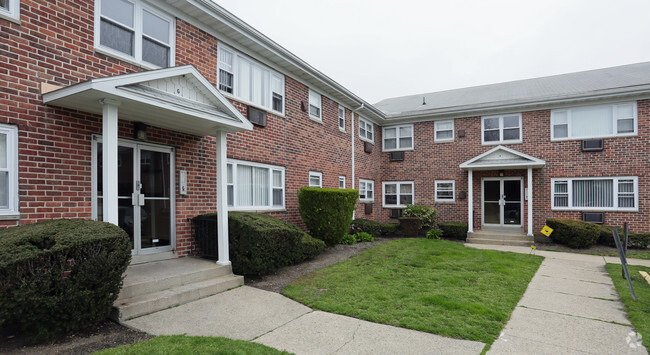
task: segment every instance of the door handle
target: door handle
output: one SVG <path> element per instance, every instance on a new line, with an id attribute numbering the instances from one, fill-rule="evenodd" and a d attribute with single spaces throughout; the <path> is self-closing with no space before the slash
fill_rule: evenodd
<path id="1" fill-rule="evenodd" d="M 135 206 L 144 206 L 145 204 L 145 195 L 136 192 L 132 194 L 132 205 Z"/>

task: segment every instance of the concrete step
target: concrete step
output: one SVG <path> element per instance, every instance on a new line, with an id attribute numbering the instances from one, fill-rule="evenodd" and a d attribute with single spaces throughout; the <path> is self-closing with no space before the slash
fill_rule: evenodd
<path id="1" fill-rule="evenodd" d="M 468 235 L 468 239 L 471 238 L 491 239 L 500 240 L 528 240 L 528 239 L 532 241 L 532 237 L 528 237 L 524 234 L 517 235 L 513 235 L 491 234 L 473 233 L 470 235 Z"/>
<path id="2" fill-rule="evenodd" d="M 488 238 L 490 239 L 482 238 L 472 238 L 468 237 L 466 241 L 467 243 L 480 244 L 497 245 L 520 246 L 532 246 L 533 242 L 532 238 L 528 238 L 528 240 L 516 240 L 508 239 Z"/>
<path id="3" fill-rule="evenodd" d="M 112 318 L 120 322 L 148 314 L 193 301 L 206 297 L 240 286 L 244 284 L 244 277 L 230 274 L 196 282 L 170 287 L 166 289 L 147 294 L 144 294 L 129 298 L 124 298 L 115 302 Z"/>
<path id="4" fill-rule="evenodd" d="M 515 228 L 511 229 L 505 228 L 498 229 L 492 228 L 485 228 L 480 230 L 476 230 L 472 233 L 475 235 L 491 235 L 514 236 L 526 236 L 526 232 L 520 228 Z"/>

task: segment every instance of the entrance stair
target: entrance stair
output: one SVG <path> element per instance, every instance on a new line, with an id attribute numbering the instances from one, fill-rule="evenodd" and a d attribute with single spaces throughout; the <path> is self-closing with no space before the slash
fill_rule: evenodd
<path id="1" fill-rule="evenodd" d="M 506 228 L 484 227 L 480 230 L 476 230 L 472 233 L 468 233 L 468 236 L 466 242 L 476 244 L 504 245 L 513 246 L 531 246 L 534 242 L 534 237 L 528 237 L 522 228 Z"/>
<path id="2" fill-rule="evenodd" d="M 241 276 L 233 275 L 231 266 L 219 266 L 214 261 L 193 257 L 186 257 L 131 265 L 127 269 L 120 294 L 114 305 L 112 318 L 120 322 L 200 299 L 243 285 L 245 279 Z"/>

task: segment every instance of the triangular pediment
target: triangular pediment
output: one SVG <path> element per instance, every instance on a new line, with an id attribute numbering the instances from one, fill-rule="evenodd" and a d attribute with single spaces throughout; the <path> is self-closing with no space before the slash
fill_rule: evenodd
<path id="1" fill-rule="evenodd" d="M 467 169 L 486 170 L 499 169 L 539 168 L 545 165 L 545 161 L 515 150 L 502 146 L 498 146 L 477 156 L 459 165 L 461 169 Z"/>

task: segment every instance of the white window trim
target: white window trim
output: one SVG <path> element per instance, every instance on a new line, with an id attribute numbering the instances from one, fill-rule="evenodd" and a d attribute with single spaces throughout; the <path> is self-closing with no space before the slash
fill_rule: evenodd
<path id="1" fill-rule="evenodd" d="M 386 152 L 399 151 L 410 151 L 414 150 L 414 124 L 404 124 L 406 125 L 401 125 L 387 126 L 382 128 L 382 151 Z M 407 138 L 405 137 L 400 137 L 399 132 L 401 128 L 411 128 L 411 134 L 409 138 L 411 138 L 411 147 L 405 148 L 400 147 L 400 138 Z M 396 129 L 396 148 L 390 149 L 385 148 L 386 135 L 385 133 L 386 129 Z"/>
<path id="2" fill-rule="evenodd" d="M 0 133 L 6 134 L 7 138 L 6 144 L 7 154 L 7 168 L 2 170 L 8 172 L 8 188 L 7 193 L 8 201 L 8 207 L 4 209 L 0 209 L 0 220 L 18 219 L 20 217 L 19 206 L 19 178 L 18 155 L 18 130 L 17 126 L 4 124 L 0 124 Z"/>
<path id="3" fill-rule="evenodd" d="M 16 22 L 19 23 L 20 21 L 20 0 L 9 0 L 9 10 L 3 9 L 5 8 L 0 8 L 0 18 L 3 18 L 8 20 L 12 22 Z"/>
<path id="4" fill-rule="evenodd" d="M 371 198 L 361 198 L 360 196 L 359 200 L 362 202 L 374 202 L 375 196 L 374 181 L 372 180 L 363 179 L 359 179 L 359 191 L 361 194 L 361 183 L 363 183 L 367 185 L 365 186 L 371 185 L 372 187 L 371 192 L 372 190 L 373 197 Z M 366 188 L 365 191 L 367 192 L 369 189 Z"/>
<path id="5" fill-rule="evenodd" d="M 637 101 L 631 102 L 620 102 L 612 104 L 583 106 L 560 109 L 551 110 L 550 128 L 551 132 L 551 141 L 562 141 L 575 140 L 594 139 L 616 137 L 623 137 L 638 136 L 638 114 Z M 633 118 L 634 132 L 617 134 L 617 118 L 614 116 L 612 120 L 613 129 L 612 130 L 613 134 L 609 135 L 591 136 L 573 137 L 570 135 L 572 126 L 571 114 L 573 109 L 577 109 L 602 106 L 603 107 L 608 106 L 615 110 L 617 106 L 628 105 L 633 104 Z M 567 137 L 555 138 L 554 133 L 554 122 L 555 114 L 560 113 L 561 112 L 565 112 L 567 117 Z"/>
<path id="6" fill-rule="evenodd" d="M 344 106 L 340 105 L 337 113 L 338 119 L 337 117 L 338 122 L 337 123 L 340 131 L 345 132 L 346 121 L 345 112 L 346 111 Z M 343 122 L 343 126 L 341 127 L 340 123 L 341 118 L 340 114 L 340 110 L 343 110 L 343 116 L 342 118 Z"/>
<path id="7" fill-rule="evenodd" d="M 346 188 L 346 177 L 344 176 L 339 176 L 339 188 L 344 189 Z M 343 185 L 341 188 L 341 183 L 343 183 Z"/>
<path id="8" fill-rule="evenodd" d="M 219 90 L 220 74 L 220 70 L 221 68 L 219 60 L 217 58 L 217 69 L 216 67 L 217 78 L 216 87 L 219 92 L 226 97 L 241 103 L 258 108 L 264 111 L 267 111 L 276 116 L 285 117 L 286 107 L 286 78 L 283 74 L 272 69 L 268 66 L 226 45 L 219 43 L 217 49 L 218 52 L 225 50 L 231 52 L 233 56 L 233 62 L 231 72 L 233 75 L 233 83 L 234 89 L 232 94 L 221 90 Z M 241 98 L 237 92 L 239 89 L 235 83 L 236 79 L 236 74 L 239 70 L 239 62 L 236 57 L 240 57 L 248 61 L 269 71 L 271 76 L 275 75 L 282 78 L 283 82 L 282 105 L 282 113 L 273 109 L 273 92 L 270 86 L 269 88 L 269 96 L 268 98 L 270 106 L 266 107 Z"/>
<path id="9" fill-rule="evenodd" d="M 455 138 L 455 122 L 452 118 L 452 120 L 434 121 L 434 142 L 437 143 L 453 142 Z M 438 139 L 437 136 L 437 132 L 439 131 L 438 126 L 444 123 L 451 123 L 451 131 L 452 135 L 451 138 L 442 139 Z"/>
<path id="10" fill-rule="evenodd" d="M 374 130 L 374 124 L 371 122 L 359 116 L 359 132 L 358 134 L 360 139 L 374 144 L 375 133 Z M 370 127 L 372 131 L 372 139 L 369 139 L 361 135 L 361 125 L 362 121 L 366 125 L 364 126 L 370 125 Z M 364 130 L 366 130 L 365 127 Z"/>
<path id="11" fill-rule="evenodd" d="M 435 192 L 434 190 L 435 196 L 435 202 L 440 203 L 455 203 L 455 180 L 435 180 Z M 451 183 L 452 185 L 452 198 L 450 199 L 439 199 L 438 197 L 439 185 L 443 183 Z"/>
<path id="12" fill-rule="evenodd" d="M 323 113 L 322 100 L 323 95 L 315 91 L 310 88 L 309 91 L 308 95 L 309 100 L 308 101 L 308 105 L 311 106 L 318 107 L 319 109 L 319 116 L 315 116 L 311 114 L 311 110 L 308 106 L 308 111 L 309 117 L 313 120 L 320 122 L 322 122 Z M 320 98 L 320 99 L 317 106 L 315 103 L 312 103 L 312 95 Z"/>
<path id="13" fill-rule="evenodd" d="M 281 211 L 285 210 L 286 202 L 286 182 L 285 180 L 286 176 L 284 167 L 254 162 L 232 159 L 227 159 L 227 164 L 232 164 L 233 182 L 233 202 L 234 206 L 228 206 L 228 211 Z M 235 166 L 239 164 L 254 167 L 269 169 L 269 206 L 237 206 L 237 190 L 238 186 L 237 179 L 237 170 Z M 282 175 L 282 206 L 273 206 L 273 170 L 281 171 Z"/>
<path id="14" fill-rule="evenodd" d="M 322 188 L 323 186 L 323 176 L 321 172 L 311 171 L 309 171 L 309 175 L 308 184 L 309 187 L 318 187 Z M 312 185 L 311 182 L 311 178 L 313 177 L 317 177 L 319 180 L 319 185 Z"/>
<path id="15" fill-rule="evenodd" d="M 413 205 L 415 202 L 415 190 L 413 181 L 386 181 L 382 183 L 382 206 L 385 208 L 406 208 L 408 205 L 400 204 L 386 204 L 385 200 L 386 196 L 386 185 L 391 184 L 396 184 L 396 190 L 399 202 L 401 196 L 406 194 L 400 194 L 400 189 L 401 185 L 409 184 L 412 186 L 411 191 L 411 201 Z"/>
<path id="16" fill-rule="evenodd" d="M 616 177 L 586 177 L 564 178 L 551 178 L 551 206 L 553 211 L 608 211 L 631 212 L 638 212 L 639 204 L 639 195 L 638 176 L 620 176 Z M 572 180 L 613 180 L 613 195 L 614 207 L 573 207 L 572 192 Z M 635 208 L 618 208 L 618 186 L 619 180 L 633 180 L 634 188 L 634 200 Z M 559 181 L 566 181 L 567 185 L 568 207 L 555 207 L 555 183 Z"/>
<path id="17" fill-rule="evenodd" d="M 481 135 L 482 145 L 488 145 L 511 144 L 523 143 L 522 126 L 522 113 L 512 113 L 510 114 L 504 114 L 488 116 L 483 116 L 481 120 Z M 503 129 L 504 131 L 503 122 L 503 118 L 507 116 L 514 116 L 518 116 L 519 124 L 519 139 L 515 140 L 503 140 Z M 499 135 L 500 139 L 496 141 L 492 141 L 486 142 L 484 133 L 485 129 L 485 120 L 492 118 L 499 118 Z"/>
<path id="18" fill-rule="evenodd" d="M 170 44 L 169 42 L 170 50 L 169 67 L 175 67 L 176 41 L 176 22 L 175 17 L 167 14 L 148 4 L 144 4 L 141 0 L 126 0 L 134 4 L 134 23 L 135 37 L 134 52 L 135 56 L 131 56 L 111 48 L 102 46 L 100 42 L 101 12 L 101 0 L 95 0 L 95 17 L 94 40 L 94 51 L 102 53 L 114 57 L 147 69 L 159 69 L 160 67 L 154 64 L 142 60 L 142 40 L 143 35 L 142 22 L 142 17 L 143 9 L 170 22 Z"/>

